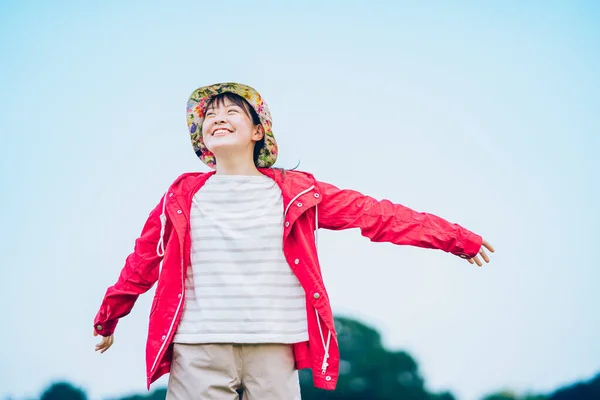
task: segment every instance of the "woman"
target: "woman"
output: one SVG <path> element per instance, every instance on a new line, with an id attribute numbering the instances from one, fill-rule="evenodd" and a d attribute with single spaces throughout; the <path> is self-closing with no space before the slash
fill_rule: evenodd
<path id="1" fill-rule="evenodd" d="M 309 173 L 271 168 L 278 157 L 269 109 L 258 92 L 251 87 L 234 83 L 222 83 L 196 89 L 191 96 L 187 106 L 188 127 L 195 152 L 213 171 L 206 173 L 186 173 L 175 181 L 151 213 L 115 284 L 108 289 L 94 323 L 94 334 L 103 336 L 95 350 L 104 352 L 114 343 L 113 333 L 119 319 L 130 312 L 138 296 L 159 282 L 151 309 L 147 347 L 147 385 L 170 371 L 167 398 L 238 399 L 237 390 L 244 389 L 244 399 L 301 399 L 297 369 L 312 368 L 315 387 L 332 390 L 336 387 L 340 357 L 332 312 L 318 261 L 315 238 L 318 228 L 334 230 L 357 228 L 372 241 L 437 249 L 459 256 L 478 266 L 490 261 L 485 250 L 494 251 L 480 236 L 434 215 L 417 212 L 386 200 L 379 201 L 352 190 L 342 190 L 330 184 L 318 181 Z"/>

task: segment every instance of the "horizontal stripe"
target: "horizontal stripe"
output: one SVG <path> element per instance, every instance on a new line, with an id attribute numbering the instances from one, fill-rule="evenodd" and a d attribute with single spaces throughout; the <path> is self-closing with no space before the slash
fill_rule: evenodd
<path id="1" fill-rule="evenodd" d="M 249 188 L 242 185 L 241 186 L 235 185 L 224 185 L 220 186 L 208 185 L 204 185 L 202 192 L 197 192 L 197 197 L 210 197 L 206 195 L 217 195 L 221 194 L 230 195 L 233 193 L 237 194 L 241 194 L 245 193 L 249 190 L 261 189 L 261 187 L 257 187 L 253 186 Z M 263 188 L 266 189 L 270 189 L 272 188 L 271 184 Z"/>
<path id="2" fill-rule="evenodd" d="M 193 293 L 198 297 L 202 296 L 221 297 L 220 294 L 224 294 L 225 292 L 238 293 L 248 296 L 250 293 L 255 294 L 257 299 L 259 299 L 269 294 L 283 295 L 287 294 L 291 296 L 301 295 L 305 295 L 304 289 L 300 285 L 296 286 L 292 286 L 293 282 L 291 280 L 285 283 L 290 285 L 278 285 L 261 286 L 260 284 L 252 286 L 243 286 L 241 285 L 228 287 L 225 282 L 225 286 L 213 285 L 208 285 L 201 287 L 195 287 L 195 285 L 185 285 L 194 290 L 187 290 L 187 293 Z"/>
<path id="3" fill-rule="evenodd" d="M 192 222 L 196 223 L 204 221 L 234 222 L 248 220 L 254 220 L 257 215 L 256 210 L 247 210 L 246 212 L 228 213 L 223 213 L 216 218 L 213 213 L 213 215 L 197 211 L 197 208 L 192 208 L 190 216 Z M 284 210 L 283 205 L 281 205 L 281 209 L 277 208 L 276 210 L 268 210 L 265 208 L 261 208 L 261 217 L 272 218 L 283 218 Z"/>
<path id="4" fill-rule="evenodd" d="M 256 312 L 258 313 L 268 311 L 268 312 L 277 311 L 281 311 L 292 312 L 299 311 L 306 312 L 306 306 L 304 305 L 298 306 L 272 305 L 264 307 L 259 307 L 254 305 L 250 305 L 246 304 L 247 309 L 239 306 L 220 306 L 202 307 L 207 311 L 205 312 L 220 311 L 224 312 L 231 311 L 235 311 L 236 313 L 246 311 L 246 310 Z"/>
<path id="5" fill-rule="evenodd" d="M 190 286 L 186 285 L 186 289 L 203 288 L 219 288 L 223 287 L 234 288 L 261 288 L 265 287 L 288 288 L 301 288 L 300 284 L 296 282 L 274 283 L 265 283 L 261 282 L 255 283 L 241 283 L 217 282 L 219 283 L 203 284 L 197 284 L 193 286 L 191 284 Z"/>
<path id="6" fill-rule="evenodd" d="M 203 271 L 202 267 L 190 268 L 188 273 L 185 279 L 189 280 L 188 284 L 197 283 L 206 283 L 204 284 L 219 283 L 225 281 L 232 284 L 249 283 L 255 283 L 262 282 L 266 284 L 275 283 L 284 283 L 299 282 L 290 267 L 284 268 L 277 266 L 277 269 L 266 269 L 261 266 L 260 269 L 256 268 L 251 271 L 247 267 L 243 275 L 240 271 L 236 271 L 236 267 L 220 267 L 221 271 Z M 197 271 L 194 275 L 194 269 Z"/>
<path id="7" fill-rule="evenodd" d="M 289 264 L 282 254 L 271 253 L 265 256 L 265 261 L 254 259 L 249 259 L 241 253 L 222 253 L 204 254 L 200 253 L 192 257 L 192 261 L 195 266 L 193 269 L 205 271 L 212 270 L 222 270 L 224 271 L 236 269 L 241 273 L 260 267 L 260 264 L 263 264 L 269 268 L 290 270 Z M 208 259 L 208 257 L 213 257 L 216 259 Z"/>
<path id="8" fill-rule="evenodd" d="M 257 222 L 253 221 L 253 225 L 246 225 L 240 224 L 239 226 L 235 226 L 235 231 L 248 231 L 255 230 L 262 231 L 268 228 L 278 228 L 283 229 L 283 224 L 279 219 L 274 222 L 266 222 L 268 223 L 261 222 L 255 223 Z M 231 229 L 231 227 L 224 225 L 210 225 L 196 224 L 192 230 L 192 232 L 203 230 L 210 230 Z"/>
<path id="9" fill-rule="evenodd" d="M 254 276 L 257 275 L 291 275 L 294 273 L 290 270 L 286 270 L 280 269 L 275 270 L 271 269 L 272 270 L 261 270 L 245 271 L 244 275 Z M 224 276 L 236 276 L 240 274 L 240 270 L 235 270 L 227 271 L 223 270 L 219 271 L 218 270 L 214 271 L 202 271 L 194 272 L 193 276 L 198 277 L 215 275 Z"/>
<path id="10" fill-rule="evenodd" d="M 307 331 L 300 334 L 242 334 L 244 335 L 234 334 L 222 335 L 216 334 L 194 335 L 176 335 L 174 339 L 174 343 L 191 344 L 203 344 L 226 343 L 253 344 L 275 343 L 286 344 L 292 344 L 307 341 L 308 337 Z"/>
<path id="11" fill-rule="evenodd" d="M 243 194 L 217 195 L 211 195 L 204 197 L 196 196 L 193 198 L 192 209 L 202 213 L 207 210 L 228 209 L 243 211 L 253 208 L 264 210 L 271 210 L 271 207 L 280 204 L 284 204 L 281 195 L 273 195 L 261 193 L 258 196 L 256 192 L 251 191 L 247 191 Z"/>
<path id="12" fill-rule="evenodd" d="M 232 330 L 208 329 L 203 329 L 202 333 L 208 334 L 215 333 L 227 335 L 228 334 L 266 334 L 273 333 L 273 330 L 269 329 L 260 329 L 238 330 L 234 329 Z M 292 330 L 281 330 L 276 333 L 282 334 L 300 334 L 306 331 L 303 329 L 294 329 Z M 193 331 L 195 330 L 186 331 L 184 327 L 183 329 L 178 329 L 178 334 L 190 334 L 197 333 Z"/>
<path id="13" fill-rule="evenodd" d="M 202 318 L 233 318 L 237 320 L 251 318 L 275 318 L 299 318 L 306 317 L 306 305 L 298 307 L 295 302 L 289 300 L 276 304 L 246 304 L 241 307 L 232 305 L 225 305 L 221 302 L 211 302 L 203 301 L 199 303 L 194 299 L 186 298 L 184 309 L 184 313 L 187 318 L 197 319 Z"/>
<path id="14" fill-rule="evenodd" d="M 238 183 L 249 185 L 258 183 L 271 185 L 275 182 L 272 179 L 264 175 L 255 175 L 251 176 L 245 175 L 212 175 L 207 181 L 208 185 L 213 186 L 211 185 Z"/>
<path id="15" fill-rule="evenodd" d="M 228 248 L 227 247 L 221 248 L 212 248 L 206 247 L 198 248 L 191 254 L 204 253 L 235 253 L 258 252 L 273 252 L 277 251 L 280 252 L 282 251 L 281 246 L 272 246 L 268 247 L 262 247 L 240 248 L 232 248 L 234 247 Z"/>
<path id="16" fill-rule="evenodd" d="M 239 241 L 241 238 L 222 237 L 206 235 L 203 231 L 201 237 L 200 235 L 194 238 L 193 237 L 194 241 L 223 241 L 232 242 Z M 266 240 L 270 239 L 275 240 L 282 240 L 282 235 L 278 235 L 275 233 L 269 233 L 267 234 L 262 234 L 257 236 L 253 236 L 254 239 L 262 239 Z"/>
<path id="17" fill-rule="evenodd" d="M 249 295 L 227 294 L 215 294 L 210 296 L 210 298 L 215 299 L 233 299 L 231 298 L 240 299 L 302 299 L 306 296 L 300 294 L 290 295 L 269 295 L 257 294 Z M 205 297 L 196 292 L 196 298 L 200 301 Z"/>
<path id="18" fill-rule="evenodd" d="M 261 202 L 263 203 L 268 202 L 269 198 L 271 201 L 279 199 L 273 196 L 265 198 L 263 197 L 257 198 L 251 193 L 245 196 L 244 194 L 248 194 L 248 192 L 244 192 L 243 194 L 237 194 L 233 197 L 230 193 L 226 195 L 215 196 L 214 192 L 209 204 L 217 204 L 220 206 L 224 204 L 236 204 L 257 202 Z M 204 204 L 200 203 L 201 206 L 208 203 L 204 200 Z M 197 198 L 197 200 L 203 200 Z"/>
<path id="19" fill-rule="evenodd" d="M 211 241 L 210 243 L 197 240 L 192 243 L 192 254 L 195 254 L 201 251 L 202 252 L 208 253 L 212 251 L 218 252 L 222 251 L 231 252 L 256 252 L 261 250 L 259 249 L 272 250 L 276 249 L 283 253 L 283 240 L 282 236 L 278 236 L 276 240 L 247 240 L 223 241 Z"/>
<path id="20" fill-rule="evenodd" d="M 257 302 L 251 302 L 240 300 L 237 304 L 230 301 L 232 299 L 212 301 L 204 300 L 198 301 L 194 298 L 190 298 L 186 297 L 185 301 L 184 310 L 185 314 L 193 313 L 197 315 L 208 317 L 240 318 L 240 315 L 261 318 L 276 316 L 295 318 L 306 315 L 306 303 L 305 301 L 298 305 L 298 302 L 293 299 L 289 299 L 278 302 L 274 302 L 262 299 Z"/>
<path id="21" fill-rule="evenodd" d="M 213 334 L 218 333 L 222 335 L 235 334 L 271 334 L 276 333 L 282 335 L 288 335 L 301 334 L 307 331 L 307 327 L 304 325 L 300 325 L 290 328 L 285 328 L 279 325 L 270 326 L 269 324 L 261 323 L 254 326 L 248 326 L 244 325 L 240 330 L 236 328 L 237 324 L 232 324 L 219 327 L 215 327 L 207 328 L 205 323 L 197 323 L 199 324 L 180 325 L 177 330 L 178 334 Z"/>
<path id="22" fill-rule="evenodd" d="M 201 318 L 202 323 L 203 322 L 229 323 L 233 323 L 237 324 L 241 322 L 245 324 L 248 323 L 267 323 L 271 322 L 284 323 L 304 323 L 307 319 L 303 316 L 299 317 L 293 318 L 282 318 L 284 319 L 276 318 L 252 318 L 251 320 L 236 318 Z"/>
<path id="23" fill-rule="evenodd" d="M 198 224 L 194 223 L 191 227 L 192 237 L 201 233 L 204 232 L 211 234 L 232 234 L 252 232 L 256 234 L 267 232 L 283 232 L 283 219 L 281 219 L 266 221 L 265 220 L 259 221 L 245 219 L 244 221 L 223 223 L 219 222 L 211 221 L 205 224 Z"/>
<path id="24" fill-rule="evenodd" d="M 195 299 L 202 299 L 210 297 L 212 299 L 233 298 L 248 299 L 249 302 L 253 298 L 260 299 L 258 298 L 266 297 L 284 299 L 288 298 L 292 299 L 297 298 L 305 298 L 304 290 L 299 286 L 295 288 L 287 287 L 278 287 L 274 286 L 270 287 L 260 287 L 256 286 L 252 287 L 244 286 L 231 287 L 223 286 L 221 287 L 205 287 L 193 289 Z"/>
<path id="25" fill-rule="evenodd" d="M 251 302 L 247 299 L 235 298 L 219 298 L 207 297 L 200 300 L 203 307 L 234 307 L 248 309 L 252 307 L 260 308 L 273 306 L 288 307 L 294 306 L 298 307 L 302 306 L 305 307 L 306 305 L 305 299 L 280 299 L 276 302 L 269 298 L 254 298 Z"/>
<path id="26" fill-rule="evenodd" d="M 248 259 L 238 260 L 225 259 L 221 260 L 211 259 L 200 259 L 202 258 L 196 260 L 204 265 L 199 267 L 202 269 L 206 269 L 205 265 L 213 265 L 232 264 L 239 265 L 262 264 L 271 264 L 282 263 L 287 265 L 287 261 L 283 258 Z"/>
<path id="27" fill-rule="evenodd" d="M 195 290 L 207 292 L 209 290 L 223 290 L 225 286 L 230 285 L 235 288 L 240 287 L 244 287 L 258 291 L 263 290 L 268 291 L 275 287 L 281 287 L 283 291 L 305 292 L 294 276 L 279 276 L 275 275 L 264 279 L 260 276 L 256 275 L 249 277 L 236 277 L 232 279 L 225 279 L 215 276 L 200 278 L 192 280 L 186 280 L 185 286 L 187 292 L 192 292 L 186 288 L 191 288 Z M 196 284 L 201 286 L 196 288 Z M 251 285 L 245 285 L 249 283 Z"/>
<path id="28" fill-rule="evenodd" d="M 245 313 L 254 313 L 254 310 L 259 310 L 270 309 L 269 313 L 276 313 L 279 315 L 298 312 L 291 309 L 298 307 L 305 314 L 306 304 L 305 299 L 297 299 L 291 298 L 274 301 L 270 298 L 262 298 L 251 301 L 241 298 L 203 298 L 197 299 L 194 297 L 186 297 L 184 309 L 196 312 L 213 312 L 213 310 L 226 309 L 231 311 L 232 315 L 236 312 Z M 262 315 L 262 311 L 258 311 L 255 315 Z"/>
<path id="29" fill-rule="evenodd" d="M 264 312 L 259 316 L 254 317 L 254 315 L 250 318 L 248 313 L 236 313 L 231 312 L 224 316 L 215 311 L 210 310 L 206 312 L 194 312 L 188 311 L 186 317 L 186 323 L 209 322 L 213 322 L 223 324 L 229 324 L 233 323 L 238 324 L 247 324 L 256 322 L 267 323 L 297 324 L 306 322 L 306 313 L 298 312 L 291 314 L 284 314 L 284 312 L 276 313 L 274 315 Z"/>

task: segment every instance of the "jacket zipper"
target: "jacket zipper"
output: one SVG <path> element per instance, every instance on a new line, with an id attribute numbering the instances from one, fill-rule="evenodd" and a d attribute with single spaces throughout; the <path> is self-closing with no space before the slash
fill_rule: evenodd
<path id="1" fill-rule="evenodd" d="M 174 327 L 175 322 L 180 309 L 183 303 L 184 297 L 183 292 L 183 288 L 185 284 L 183 280 L 182 281 L 182 289 L 180 292 L 180 300 L 176 310 L 175 314 L 168 331 L 164 338 L 163 342 L 159 350 L 150 372 L 153 372 L 156 366 L 156 365 L 162 354 L 164 349 L 168 342 L 168 340 Z M 183 266 L 184 264 L 182 259 L 181 267 L 182 271 L 182 280 L 185 279 L 185 275 L 183 272 Z"/>
<path id="2" fill-rule="evenodd" d="M 186 274 L 184 270 L 184 260 L 182 256 L 181 260 L 182 282 L 181 281 L 180 299 L 173 319 L 166 335 L 154 361 L 150 372 L 153 372 L 164 350 L 173 329 L 177 316 L 178 315 L 184 300 L 183 288 L 185 287 L 185 280 Z M 165 208 L 167 194 L 165 192 L 165 196 L 163 200 L 163 204 L 162 213 L 160 217 L 161 223 L 161 236 L 159 240 L 159 245 L 157 248 L 157 254 L 162 257 L 165 253 L 164 248 L 164 238 L 163 238 L 166 222 L 166 206 Z M 159 265 L 159 280 L 161 274 L 163 258 Z"/>
<path id="3" fill-rule="evenodd" d="M 321 366 L 321 374 L 325 375 L 328 367 L 329 349 L 332 335 L 330 330 L 328 328 L 327 340 L 325 340 L 322 327 L 320 321 L 320 316 L 317 309 L 313 307 L 315 312 L 319 331 L 323 347 L 324 354 Z M 296 199 L 314 189 L 314 185 L 301 192 L 291 199 L 284 212 L 284 216 L 286 216 L 289 210 L 289 209 Z M 318 204 L 315 207 L 315 245 L 318 250 L 318 231 L 319 227 L 318 220 Z"/>

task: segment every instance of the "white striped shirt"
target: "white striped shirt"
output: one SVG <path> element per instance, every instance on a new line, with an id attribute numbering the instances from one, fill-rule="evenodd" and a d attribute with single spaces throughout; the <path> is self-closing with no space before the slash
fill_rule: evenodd
<path id="1" fill-rule="evenodd" d="M 214 174 L 194 196 L 191 212 L 192 267 L 188 271 L 186 279 L 186 293 L 184 310 L 174 341 L 180 343 L 294 343 L 308 340 L 305 294 L 298 280 L 286 261 L 283 251 L 283 202 L 281 190 L 273 180 L 265 176 L 235 176 Z"/>

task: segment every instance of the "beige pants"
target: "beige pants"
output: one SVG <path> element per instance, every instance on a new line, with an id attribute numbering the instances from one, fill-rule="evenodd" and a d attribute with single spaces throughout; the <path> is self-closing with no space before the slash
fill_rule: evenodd
<path id="1" fill-rule="evenodd" d="M 243 400 L 301 400 L 298 372 L 295 367 L 292 345 L 278 344 L 240 345 L 236 344 L 175 344 L 166 400 L 239 400 L 237 390 L 243 389 Z"/>

